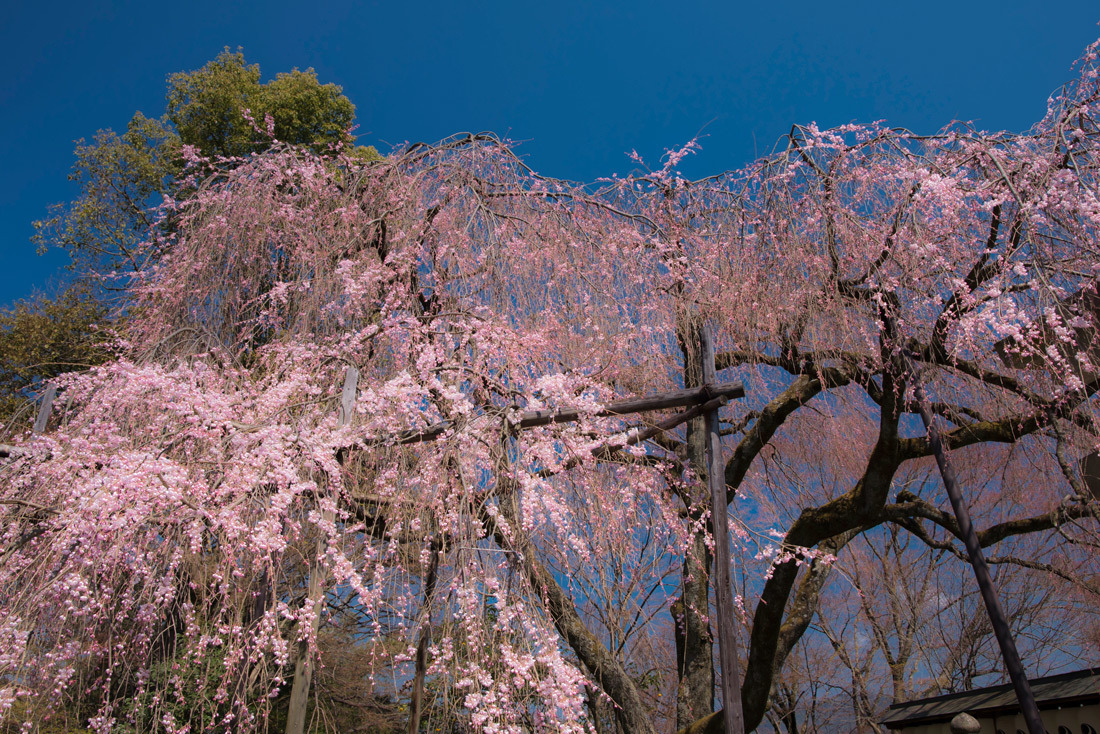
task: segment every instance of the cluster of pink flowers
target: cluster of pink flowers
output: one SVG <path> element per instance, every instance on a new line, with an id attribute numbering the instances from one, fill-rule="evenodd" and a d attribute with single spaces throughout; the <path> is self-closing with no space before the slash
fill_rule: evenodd
<path id="1" fill-rule="evenodd" d="M 1097 242 L 1096 150 L 1100 134 L 1085 103 L 1097 97 L 1093 53 L 1081 80 L 1030 136 L 994 136 L 957 126 L 925 139 L 878 125 L 796 129 L 784 154 L 688 188 L 675 171 L 695 142 L 669 153 L 660 171 L 587 189 L 538 178 L 497 142 L 454 140 L 367 165 L 281 146 L 196 182 L 196 194 L 163 208 L 175 236 L 149 240 L 149 267 L 135 277 L 119 359 L 68 379 L 50 432 L 21 438 L 5 467 L 0 499 L 0 715 L 35 717 L 58 700 L 96 702 L 91 728 L 106 733 L 122 721 L 157 721 L 165 731 L 187 731 L 178 707 L 191 705 L 206 728 L 261 727 L 297 656 L 321 654 L 316 630 L 350 604 L 374 650 L 373 679 L 398 691 L 414 673 L 416 632 L 428 621 L 435 630 L 428 670 L 476 730 L 519 731 L 531 720 L 547 731 L 587 732 L 595 682 L 560 636 L 557 618 L 530 574 L 529 553 L 553 572 L 579 608 L 603 603 L 651 620 L 677 592 L 678 559 L 707 526 L 693 469 L 667 445 L 616 451 L 633 419 L 598 416 L 607 401 L 684 384 L 684 324 L 712 321 L 727 365 L 741 369 L 755 409 L 782 391 L 774 371 L 848 370 L 872 396 L 889 351 L 881 348 L 889 317 L 897 324 L 896 345 L 924 344 L 923 360 L 972 375 L 1017 368 L 1005 353 L 1029 363 L 1012 377 L 1037 395 L 1081 395 L 1095 388 L 1097 355 L 1081 336 L 1095 325 Z M 752 568 L 762 584 L 782 562 L 833 564 L 827 552 L 786 544 L 786 501 L 753 474 L 742 489 L 749 505 L 727 542 L 764 545 Z M 508 425 L 522 410 L 579 409 L 581 420 L 516 433 Z M 827 494 L 854 470 L 839 455 L 800 489 Z M 340 418 L 341 387 L 350 366 L 359 374 L 351 415 Z M 940 394 L 970 401 L 975 391 L 955 375 L 935 383 Z M 856 435 L 862 409 L 840 400 L 820 407 L 834 418 L 849 410 Z M 983 251 L 993 225 L 1000 251 Z M 440 554 L 430 599 L 426 576 Z M 187 150 L 196 171 L 208 163 Z"/>

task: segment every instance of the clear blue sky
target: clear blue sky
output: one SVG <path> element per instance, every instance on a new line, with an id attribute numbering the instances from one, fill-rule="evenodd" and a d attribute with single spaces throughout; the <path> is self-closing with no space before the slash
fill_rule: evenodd
<path id="1" fill-rule="evenodd" d="M 954 119 L 974 120 L 981 128 L 1023 131 L 1042 116 L 1048 95 L 1071 76 L 1070 66 L 1085 46 L 1100 35 L 1100 4 L 1019 2 L 713 2 L 384 2 L 73 2 L 12 3 L 0 28 L 0 49 L 6 71 L 0 78 L 0 160 L 3 166 L 0 231 L 5 266 L 0 269 L 0 305 L 55 283 L 64 255 L 37 257 L 30 242 L 31 222 L 74 193 L 66 181 L 74 141 L 107 126 L 121 131 L 136 109 L 157 117 L 163 110 L 166 75 L 200 67 L 226 46 L 242 47 L 249 62 L 259 63 L 265 80 L 294 67 L 314 67 L 322 82 L 337 82 L 357 106 L 360 141 L 386 150 L 404 141 L 433 141 L 460 131 L 491 130 L 523 143 L 519 150 L 543 174 L 585 181 L 633 168 L 624 153 L 636 148 L 649 162 L 705 129 L 701 153 L 683 168 L 692 177 L 741 166 L 772 147 L 794 122 L 828 125 L 880 119 L 921 132 L 932 132 Z"/>

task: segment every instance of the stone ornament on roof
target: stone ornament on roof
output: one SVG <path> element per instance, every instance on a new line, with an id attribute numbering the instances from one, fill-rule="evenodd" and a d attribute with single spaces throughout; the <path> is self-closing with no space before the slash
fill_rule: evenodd
<path id="1" fill-rule="evenodd" d="M 950 723 L 950 730 L 952 734 L 978 734 L 981 730 L 981 726 L 978 720 L 969 713 L 960 713 L 953 717 Z"/>

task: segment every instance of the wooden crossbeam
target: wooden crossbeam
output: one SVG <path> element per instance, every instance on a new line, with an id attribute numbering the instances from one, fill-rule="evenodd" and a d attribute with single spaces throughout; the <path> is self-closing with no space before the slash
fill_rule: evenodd
<path id="1" fill-rule="evenodd" d="M 736 399 L 745 395 L 742 383 L 731 382 L 665 392 L 643 397 L 610 403 L 600 411 L 593 414 L 570 408 L 524 412 L 507 423 L 513 431 L 548 425 L 577 421 L 583 416 L 606 417 L 697 405 L 716 398 Z M 420 430 L 410 430 L 397 435 L 394 440 L 395 444 L 403 445 L 419 443 L 435 440 L 455 426 L 454 421 L 444 421 Z"/>
<path id="2" fill-rule="evenodd" d="M 630 414 L 671 408 L 692 406 L 713 398 L 724 397 L 731 399 L 744 397 L 744 389 L 740 383 L 723 383 L 666 392 L 608 404 L 605 409 L 595 414 L 599 417 Z M 584 414 L 574 409 L 562 409 L 554 411 L 531 411 L 523 413 L 512 423 L 513 427 L 521 429 L 578 420 Z"/>

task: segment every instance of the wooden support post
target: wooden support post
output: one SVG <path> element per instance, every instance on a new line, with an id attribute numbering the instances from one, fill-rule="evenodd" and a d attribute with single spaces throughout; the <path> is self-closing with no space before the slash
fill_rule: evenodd
<path id="1" fill-rule="evenodd" d="M 1044 734 L 1044 728 L 1037 705 L 1012 636 L 1005 612 L 1000 603 L 989 571 L 953 469 L 944 450 L 941 436 L 921 385 L 917 379 L 915 364 L 909 355 L 903 353 L 902 357 L 905 368 L 913 382 L 914 396 L 927 433 L 929 443 L 938 465 L 945 487 L 958 522 L 959 527 L 995 636 L 1000 647 L 1006 670 L 1013 685 L 1022 714 L 1027 724 L 1030 734 Z"/>
<path id="2" fill-rule="evenodd" d="M 357 386 L 359 375 L 358 369 L 350 365 L 346 371 L 344 383 L 341 396 L 341 401 L 338 419 L 338 424 L 342 427 L 348 425 L 351 421 L 354 414 L 354 408 L 357 396 Z"/>
<path id="3" fill-rule="evenodd" d="M 303 734 L 306 723 L 305 719 L 311 687 L 314 662 L 307 642 L 301 640 L 299 644 L 289 705 L 286 734 Z M 312 639 L 316 639 L 324 606 L 322 583 L 324 572 L 320 561 L 327 549 L 326 540 L 322 537 L 317 540 L 316 557 L 309 567 L 308 598 L 315 599 L 312 612 L 311 625 Z M 345 375 L 337 424 L 344 426 L 351 422 L 354 412 L 359 374 L 355 367 L 348 367 Z M 325 525 L 334 522 L 335 516 L 331 509 L 322 509 L 322 515 Z"/>
<path id="4" fill-rule="evenodd" d="M 714 576 L 715 590 L 724 727 L 726 734 L 744 734 L 744 722 L 741 697 L 737 631 L 734 622 L 734 607 L 731 580 L 732 563 L 729 548 L 728 511 L 726 487 L 721 453 L 718 412 L 717 407 L 707 412 L 705 435 L 714 547 Z M 713 341 L 709 327 L 704 327 L 701 334 L 702 342 L 701 356 L 704 388 L 716 386 L 717 382 Z"/>
<path id="5" fill-rule="evenodd" d="M 44 395 L 32 430 L 34 434 L 40 434 L 45 431 L 52 410 L 52 406 L 57 394 L 57 388 L 51 384 L 47 389 Z"/>

